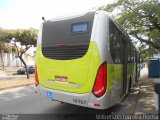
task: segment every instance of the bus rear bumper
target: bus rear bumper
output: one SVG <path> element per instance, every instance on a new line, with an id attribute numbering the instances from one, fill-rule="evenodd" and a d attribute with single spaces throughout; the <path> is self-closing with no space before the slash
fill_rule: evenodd
<path id="1" fill-rule="evenodd" d="M 51 89 L 43 87 L 44 86 L 38 85 L 37 87 L 38 91 L 40 94 L 42 96 L 46 98 L 47 97 L 53 100 L 62 102 L 76 105 L 81 106 L 97 109 L 106 109 L 110 107 L 109 104 L 110 106 L 109 99 L 109 95 L 107 93 L 103 95 L 103 96 L 99 98 L 95 97 L 96 96 L 92 93 L 79 94 L 75 93 L 68 92 L 56 90 Z M 49 96 L 48 97 L 47 92 L 51 93 L 51 96 Z"/>

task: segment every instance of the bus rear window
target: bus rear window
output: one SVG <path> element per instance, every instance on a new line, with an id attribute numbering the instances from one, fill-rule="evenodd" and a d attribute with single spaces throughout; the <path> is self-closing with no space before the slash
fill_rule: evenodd
<path id="1" fill-rule="evenodd" d="M 71 32 L 74 33 L 81 33 L 88 32 L 88 22 L 80 22 L 82 23 L 77 23 L 71 24 Z"/>

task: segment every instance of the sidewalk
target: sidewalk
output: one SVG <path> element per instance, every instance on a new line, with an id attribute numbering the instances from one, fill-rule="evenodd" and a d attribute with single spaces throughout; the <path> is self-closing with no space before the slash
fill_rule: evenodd
<path id="1" fill-rule="evenodd" d="M 135 112 L 135 114 L 158 114 L 158 112 L 155 107 L 155 103 L 154 88 L 154 84 L 156 80 L 160 80 L 160 79 L 156 78 L 143 78 L 143 79 L 139 81 L 139 88 L 140 86 L 138 97 L 137 104 Z"/>
<path id="2" fill-rule="evenodd" d="M 34 78 L 32 77 L 29 78 L 31 79 L 27 79 L 23 77 L 22 78 L 18 77 L 20 78 L 15 78 L 11 80 L 0 80 L 0 92 L 2 90 L 14 88 L 19 87 L 31 85 L 35 84 L 34 83 Z"/>
<path id="3" fill-rule="evenodd" d="M 155 81 L 159 80 L 160 82 L 160 78 L 148 78 L 147 75 L 147 68 L 144 68 L 141 72 L 141 77 L 139 79 L 138 83 L 131 91 L 129 95 L 127 95 L 125 99 L 119 104 L 115 107 L 113 109 L 113 114 L 131 114 L 135 115 L 140 114 L 158 114 L 158 112 L 155 107 L 155 102 L 154 89 L 154 85 Z"/>
<path id="4" fill-rule="evenodd" d="M 6 77 L 7 75 L 4 71 L 0 70 L 0 77 Z"/>
<path id="5" fill-rule="evenodd" d="M 26 75 L 17 75 L 15 74 L 18 68 L 19 70 L 19 67 L 18 67 L 6 67 L 4 70 L 0 69 L 0 91 L 2 90 L 14 88 L 18 87 L 31 85 L 34 84 L 34 74 L 30 74 L 30 79 L 28 79 L 27 80 Z M 14 74 L 16 75 L 13 75 Z"/>
<path id="6" fill-rule="evenodd" d="M 158 110 L 156 110 L 155 105 L 155 99 L 154 84 L 156 81 L 160 81 L 160 78 L 148 78 L 148 72 L 147 70 L 149 69 L 145 68 L 143 70 L 142 68 L 141 74 L 143 74 L 140 78 L 138 84 L 139 89 L 139 93 L 137 95 L 137 101 L 136 105 L 137 103 L 135 110 L 135 114 L 158 114 Z"/>

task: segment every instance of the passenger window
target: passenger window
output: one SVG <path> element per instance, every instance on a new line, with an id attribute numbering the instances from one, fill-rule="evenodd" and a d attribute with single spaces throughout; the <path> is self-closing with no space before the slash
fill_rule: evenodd
<path id="1" fill-rule="evenodd" d="M 133 46 L 131 46 L 131 52 L 130 50 L 131 54 L 131 58 L 130 61 L 131 63 L 135 63 L 135 50 Z"/>
<path id="2" fill-rule="evenodd" d="M 110 26 L 109 24 L 110 28 L 109 26 L 110 30 L 110 51 L 112 58 L 115 64 L 116 62 L 117 64 L 122 62 L 121 57 L 121 38 L 120 33 L 118 29 L 115 24 L 111 21 L 110 22 Z"/>
<path id="3" fill-rule="evenodd" d="M 128 59 L 128 63 L 131 63 L 131 46 L 128 42 L 127 49 Z"/>
<path id="4" fill-rule="evenodd" d="M 133 63 L 135 63 L 135 51 L 134 47 L 132 51 L 133 57 Z"/>

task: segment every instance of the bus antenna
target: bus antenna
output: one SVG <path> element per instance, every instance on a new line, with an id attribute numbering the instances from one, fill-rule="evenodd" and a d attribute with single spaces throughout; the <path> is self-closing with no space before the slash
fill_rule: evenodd
<path id="1" fill-rule="evenodd" d="M 43 21 L 47 21 L 46 20 L 43 16 L 42 19 Z"/>

